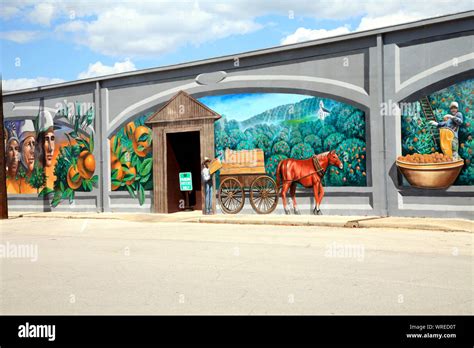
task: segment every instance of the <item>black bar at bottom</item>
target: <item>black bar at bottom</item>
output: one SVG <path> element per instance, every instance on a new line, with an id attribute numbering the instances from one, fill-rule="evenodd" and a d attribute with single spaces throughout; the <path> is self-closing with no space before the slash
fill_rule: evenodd
<path id="1" fill-rule="evenodd" d="M 473 316 L 274 316 L 0 316 L 0 348 L 6 348 L 16 346 L 50 346 L 70 344 L 125 345 L 135 346 L 149 344 L 185 344 L 189 345 L 206 344 L 228 345 L 233 344 L 283 344 L 291 346 L 304 344 L 315 345 L 362 345 L 373 344 L 425 346 L 445 345 L 451 347 L 472 347 L 474 342 L 473 335 Z M 43 325 L 54 325 L 54 340 L 52 340 L 52 328 Z M 30 337 L 42 334 L 43 337 Z"/>

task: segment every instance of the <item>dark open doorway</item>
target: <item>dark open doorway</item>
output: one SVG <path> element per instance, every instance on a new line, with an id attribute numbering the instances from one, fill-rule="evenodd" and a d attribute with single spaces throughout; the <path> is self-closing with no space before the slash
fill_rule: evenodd
<path id="1" fill-rule="evenodd" d="M 168 213 L 182 211 L 184 207 L 183 204 L 185 197 L 185 193 L 180 191 L 179 182 L 179 172 L 191 172 L 192 176 L 193 190 L 190 194 L 190 205 L 198 210 L 202 210 L 201 186 L 200 139 L 200 135 L 199 131 L 192 131 L 188 132 L 166 133 L 167 169 L 167 189 Z"/>

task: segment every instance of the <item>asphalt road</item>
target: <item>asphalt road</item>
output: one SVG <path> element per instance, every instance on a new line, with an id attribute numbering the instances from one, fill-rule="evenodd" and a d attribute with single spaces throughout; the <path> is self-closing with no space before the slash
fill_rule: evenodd
<path id="1" fill-rule="evenodd" d="M 359 229 L 182 223 L 162 223 L 88 219 L 19 218 L 0 222 L 0 313 L 5 314 L 385 314 L 473 314 L 473 233 L 444 232 L 390 229 Z M 21 251 L 23 258 L 13 256 Z"/>

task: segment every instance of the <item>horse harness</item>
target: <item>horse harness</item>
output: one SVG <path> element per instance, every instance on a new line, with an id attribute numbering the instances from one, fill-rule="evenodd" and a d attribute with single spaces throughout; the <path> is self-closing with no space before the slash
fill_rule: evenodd
<path id="1" fill-rule="evenodd" d="M 318 156 L 313 156 L 312 158 L 314 166 L 318 175 L 322 178 L 325 174 L 326 170 L 322 168 L 317 157 Z"/>

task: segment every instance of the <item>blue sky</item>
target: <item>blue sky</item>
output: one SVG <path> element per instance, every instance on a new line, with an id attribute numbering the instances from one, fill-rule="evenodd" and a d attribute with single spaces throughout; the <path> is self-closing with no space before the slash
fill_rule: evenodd
<path id="1" fill-rule="evenodd" d="M 311 96 L 296 94 L 272 93 L 244 93 L 240 94 L 232 94 L 216 96 L 209 96 L 201 98 L 198 100 L 221 115 L 225 115 L 229 119 L 234 119 L 238 121 L 244 120 L 263 112 L 281 105 L 295 103 L 307 98 L 311 98 Z"/>
<path id="2" fill-rule="evenodd" d="M 91 62 L 101 61 L 105 65 L 111 66 L 117 61 L 123 61 L 130 57 L 122 54 L 114 56 L 105 55 L 91 50 L 88 46 L 77 45 L 65 39 L 57 37 L 54 33 L 46 33 L 44 37 L 27 44 L 23 44 L 2 39 L 2 66 L 3 78 L 17 78 L 39 76 L 55 76 L 70 80 L 75 80 L 80 72 L 86 70 Z M 134 65 L 138 69 L 174 64 L 213 57 L 270 47 L 279 45 L 281 38 L 293 33 L 298 27 L 314 25 L 315 20 L 304 18 L 300 20 L 288 20 L 284 17 L 278 16 L 266 16 L 256 19 L 257 23 L 267 24 L 263 29 L 244 35 L 232 35 L 224 39 L 212 40 L 202 44 L 194 45 L 190 43 L 156 56 L 141 56 L 133 58 Z M 10 20 L 2 23 L 3 30 L 21 30 L 22 26 L 14 21 Z M 331 29 L 348 23 L 340 21 L 324 21 L 324 27 Z M 15 66 L 15 60 L 19 56 L 21 60 L 21 67 Z M 35 30 L 34 26 L 27 24 L 25 30 Z M 355 21 L 351 20 L 351 24 L 355 26 Z"/>
<path id="3" fill-rule="evenodd" d="M 173 64 L 287 44 L 417 20 L 424 18 L 473 9 L 472 1 L 459 0 L 454 9 L 451 1 L 431 0 L 429 8 L 424 1 L 389 0 L 382 2 L 371 0 L 358 1 L 300 0 L 267 1 L 263 0 L 226 0 L 125 1 L 55 0 L 42 1 L 24 0 L 20 1 L 2 0 L 0 23 L 1 70 L 4 89 L 11 90 L 58 82 Z"/>

